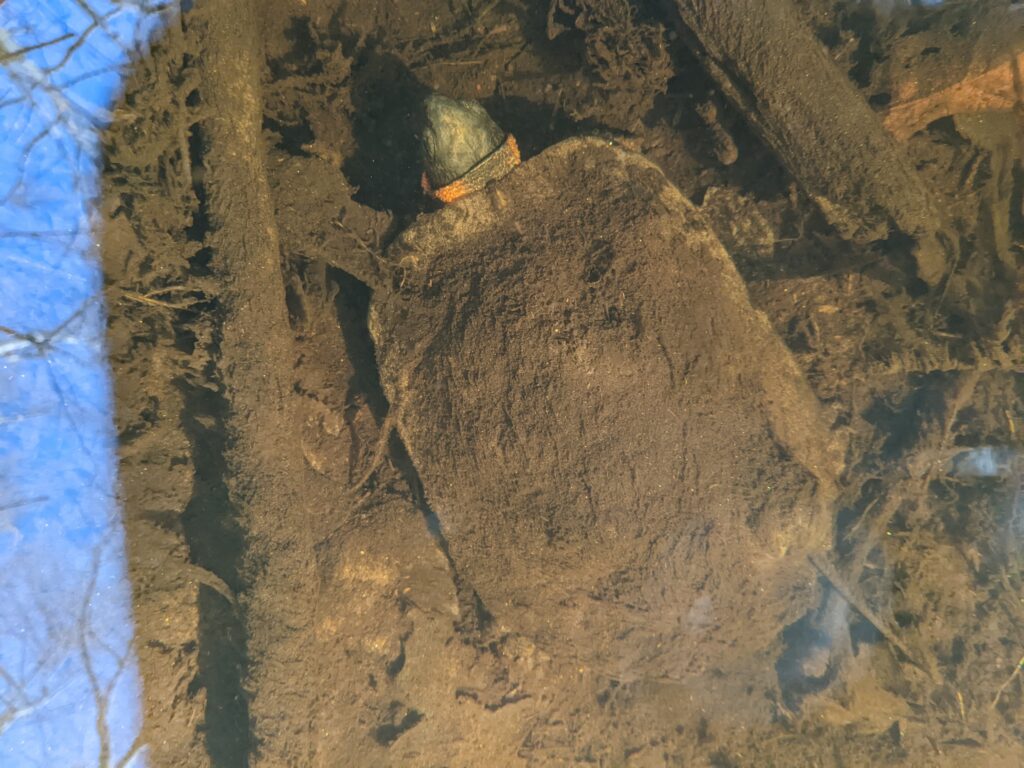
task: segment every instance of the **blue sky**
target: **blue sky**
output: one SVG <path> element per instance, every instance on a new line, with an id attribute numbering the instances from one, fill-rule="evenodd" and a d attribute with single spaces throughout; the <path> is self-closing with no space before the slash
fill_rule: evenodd
<path id="1" fill-rule="evenodd" d="M 125 579 L 124 540 L 116 489 L 116 458 L 93 203 L 97 194 L 99 133 L 107 122 L 125 70 L 162 21 L 161 7 L 155 3 L 96 0 L 7 0 L 0 5 L 0 201 L 0 766 L 99 766 L 101 752 L 108 752 L 110 765 L 144 765 L 145 753 L 136 742 L 140 723 L 139 680 L 131 645 L 132 631 L 130 588 Z"/>

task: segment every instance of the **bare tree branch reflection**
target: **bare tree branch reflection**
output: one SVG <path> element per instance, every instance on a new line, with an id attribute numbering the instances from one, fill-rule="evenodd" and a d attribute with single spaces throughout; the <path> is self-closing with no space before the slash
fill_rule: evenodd
<path id="1" fill-rule="evenodd" d="M 111 758 L 111 739 L 108 719 L 111 699 L 115 688 L 131 659 L 132 651 L 129 643 L 116 648 L 105 641 L 103 633 L 97 633 L 92 622 L 89 597 L 95 592 L 101 560 L 96 556 L 85 591 L 87 598 L 83 601 L 77 627 L 78 649 L 92 696 L 95 715 L 95 729 L 99 744 L 98 764 L 102 766 L 108 765 Z M 94 655 L 101 652 L 107 654 L 113 662 L 104 679 L 104 673 L 100 672 L 94 662 Z"/>
<path id="2" fill-rule="evenodd" d="M 20 49 L 12 51 L 6 50 L 4 44 L 0 41 L 0 64 L 5 64 L 11 60 L 19 58 L 28 53 L 63 42 L 73 37 L 72 33 L 67 33 L 55 39 L 30 45 Z"/>

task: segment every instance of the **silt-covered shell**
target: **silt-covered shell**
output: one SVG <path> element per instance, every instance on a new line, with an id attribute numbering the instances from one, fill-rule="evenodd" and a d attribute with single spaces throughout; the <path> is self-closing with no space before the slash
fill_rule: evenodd
<path id="1" fill-rule="evenodd" d="M 572 139 L 547 150 L 486 190 L 419 219 L 388 252 L 402 271 L 399 290 L 374 295 L 370 321 L 383 383 L 403 439 L 446 537 L 454 565 L 502 627 L 528 635 L 547 650 L 622 676 L 679 677 L 766 654 L 780 629 L 813 606 L 819 595 L 807 554 L 828 547 L 834 466 L 818 403 L 783 344 L 753 306 L 731 260 L 697 211 L 651 162 L 598 139 Z"/>

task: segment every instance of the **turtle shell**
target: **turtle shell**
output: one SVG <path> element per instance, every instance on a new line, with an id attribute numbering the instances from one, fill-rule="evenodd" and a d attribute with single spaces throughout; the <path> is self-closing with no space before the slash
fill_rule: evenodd
<path id="1" fill-rule="evenodd" d="M 733 263 L 703 218 L 656 166 L 640 156 L 598 139 L 571 139 L 548 149 L 482 192 L 418 219 L 387 252 L 399 271 L 394 291 L 374 293 L 369 320 L 383 385 L 397 416 L 397 427 L 443 530 L 454 566 L 503 628 L 530 636 L 541 648 L 623 676 L 683 676 L 768 652 L 782 627 L 816 604 L 818 586 L 806 555 L 829 545 L 835 467 L 819 404 L 764 315 L 754 309 Z"/>

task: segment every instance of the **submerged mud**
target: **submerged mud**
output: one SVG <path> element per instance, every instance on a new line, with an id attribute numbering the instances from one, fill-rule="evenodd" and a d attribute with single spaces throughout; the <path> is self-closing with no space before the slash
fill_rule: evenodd
<path id="1" fill-rule="evenodd" d="M 938 118 L 892 137 L 939 206 L 959 255 L 935 287 L 919 281 L 910 242 L 897 231 L 867 243 L 849 243 L 682 38 L 673 6 L 582 0 L 528 8 L 514 3 L 196 4 L 137 67 L 105 138 L 103 249 L 124 495 L 149 740 L 155 765 L 1019 765 L 1024 694 L 1020 679 L 1022 462 L 1008 459 L 990 473 L 962 470 L 975 448 L 1020 456 L 1024 421 L 1020 323 L 1022 192 L 1020 110 L 983 111 L 939 96 L 953 83 L 998 66 L 982 55 L 964 72 L 966 41 L 990 40 L 951 7 L 923 15 L 866 13 L 862 4 L 793 3 L 798 14 L 884 125 L 905 93 L 889 52 L 927 69 L 916 94 Z M 437 211 L 419 188 L 419 103 L 430 90 L 481 101 L 522 147 L 525 166 L 465 208 Z M 674 497 L 661 478 L 701 489 L 701 502 L 683 510 L 689 543 L 671 560 Z M 682 609 L 705 633 L 625 633 L 621 610 L 678 625 Z M 550 367 L 570 351 L 602 380 L 590 400 Z M 601 529 L 588 509 L 614 497 L 618 534 Z M 596 134 L 558 162 L 542 151 L 565 138 Z M 679 197 L 669 208 L 641 196 L 653 177 Z M 653 514 L 627 503 L 630 460 Z M 673 238 L 647 230 L 668 211 Z M 487 405 L 504 399 L 517 410 L 504 421 Z M 464 236 L 482 211 L 492 218 L 472 237 Z M 717 268 L 736 289 L 715 294 Z M 563 388 L 531 396 L 531 380 Z M 627 185 L 619 167 L 648 169 Z M 551 513 L 527 514 L 530 498 Z"/>

